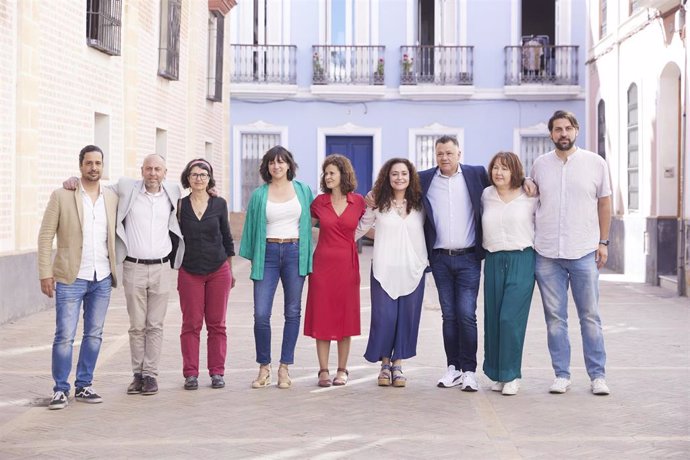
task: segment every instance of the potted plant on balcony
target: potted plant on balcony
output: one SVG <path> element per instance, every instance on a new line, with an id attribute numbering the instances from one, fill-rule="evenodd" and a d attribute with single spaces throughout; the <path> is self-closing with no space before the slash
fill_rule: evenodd
<path id="1" fill-rule="evenodd" d="M 319 53 L 315 52 L 313 56 L 313 84 L 324 84 L 326 81 L 325 77 L 325 73 Z"/>
<path id="2" fill-rule="evenodd" d="M 402 66 L 401 83 L 406 84 L 412 84 L 416 83 L 414 76 L 414 63 L 413 58 L 408 55 L 409 54 L 404 54 L 401 62 Z"/>
<path id="3" fill-rule="evenodd" d="M 379 58 L 376 69 L 373 76 L 373 81 L 375 85 L 383 85 L 384 83 L 384 60 L 383 58 Z"/>

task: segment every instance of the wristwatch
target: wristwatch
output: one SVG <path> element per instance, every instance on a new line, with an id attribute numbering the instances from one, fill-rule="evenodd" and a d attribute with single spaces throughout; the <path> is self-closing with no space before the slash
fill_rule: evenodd
<path id="1" fill-rule="evenodd" d="M 606 240 L 599 240 L 599 244 L 601 245 L 608 246 L 610 242 L 608 239 L 604 239 Z"/>

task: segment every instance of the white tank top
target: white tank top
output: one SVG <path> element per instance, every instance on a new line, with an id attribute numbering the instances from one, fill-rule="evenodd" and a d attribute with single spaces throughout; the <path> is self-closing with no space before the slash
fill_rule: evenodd
<path id="1" fill-rule="evenodd" d="M 299 219 L 302 211 L 300 203 L 296 195 L 291 200 L 281 203 L 275 203 L 268 200 L 266 207 L 267 230 L 266 235 L 267 238 L 279 238 L 283 239 L 290 238 L 299 238 Z"/>

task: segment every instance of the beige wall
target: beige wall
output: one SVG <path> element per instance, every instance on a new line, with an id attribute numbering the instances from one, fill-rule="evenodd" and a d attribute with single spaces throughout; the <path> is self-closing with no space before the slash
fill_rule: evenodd
<path id="1" fill-rule="evenodd" d="M 214 103 L 206 99 L 209 2 L 201 0 L 183 0 L 182 7 L 179 81 L 169 81 L 157 75 L 159 38 L 159 0 L 123 0 L 121 56 L 110 56 L 85 45 L 85 2 L 70 0 L 0 0 L 0 150 L 0 233 L 0 256 L 35 250 L 37 230 L 49 195 L 67 177 L 78 174 L 78 152 L 85 145 L 94 142 L 94 113 L 100 113 L 109 116 L 110 132 L 109 150 L 106 154 L 106 177 L 112 181 L 123 175 L 138 177 L 142 157 L 155 151 L 157 127 L 167 130 L 168 179 L 178 180 L 181 170 L 189 159 L 205 155 L 205 142 L 213 143 L 213 164 L 222 195 L 229 199 L 228 99 L 227 95 L 229 36 L 226 32 L 224 89 L 226 94 L 222 103 Z"/>

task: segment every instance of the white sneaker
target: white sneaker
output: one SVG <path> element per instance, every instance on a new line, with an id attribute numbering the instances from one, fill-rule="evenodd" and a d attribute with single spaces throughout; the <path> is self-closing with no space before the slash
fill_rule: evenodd
<path id="1" fill-rule="evenodd" d="M 460 385 L 461 381 L 462 373 L 456 369 L 454 365 L 450 365 L 442 378 L 438 380 L 437 386 L 441 388 L 449 388 Z"/>
<path id="2" fill-rule="evenodd" d="M 491 391 L 500 392 L 502 391 L 505 384 L 504 382 L 495 382 L 492 384 Z"/>
<path id="3" fill-rule="evenodd" d="M 478 385 L 475 372 L 470 371 L 462 372 L 461 385 L 461 391 L 474 392 L 478 391 L 479 386 Z"/>
<path id="4" fill-rule="evenodd" d="M 592 393 L 596 395 L 609 395 L 610 393 L 609 387 L 607 385 L 604 378 L 595 378 L 591 383 Z"/>
<path id="5" fill-rule="evenodd" d="M 571 385 L 571 381 L 567 378 L 557 377 L 554 381 L 549 390 L 550 393 L 555 394 L 562 394 L 566 392 Z"/>
<path id="6" fill-rule="evenodd" d="M 516 395 L 519 389 L 519 379 L 515 379 L 513 380 L 505 383 L 502 390 L 502 394 L 505 395 Z"/>

